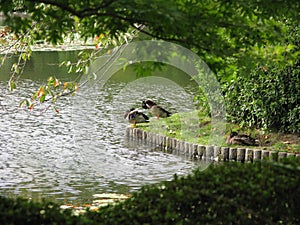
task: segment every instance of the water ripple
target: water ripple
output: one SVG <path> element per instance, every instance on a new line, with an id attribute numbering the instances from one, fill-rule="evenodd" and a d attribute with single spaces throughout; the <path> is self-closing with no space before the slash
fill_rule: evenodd
<path id="1" fill-rule="evenodd" d="M 64 99 L 57 104 L 62 113 L 56 114 L 50 110 L 41 114 L 22 110 L 18 106 L 20 100 L 28 96 L 28 92 L 36 90 L 40 83 L 25 79 L 14 93 L 10 93 L 5 86 L 5 82 L 0 82 L 0 167 L 0 194 L 25 196 L 35 198 L 51 198 L 61 201 L 77 201 L 81 202 L 91 199 L 94 193 L 113 192 L 127 193 L 139 189 L 142 185 L 172 179 L 174 172 L 181 175 L 186 174 L 195 167 L 194 163 L 179 156 L 154 151 L 151 146 L 131 141 L 125 138 L 124 132 L 127 125 L 122 118 L 123 110 L 130 108 L 129 104 L 137 104 L 133 102 L 125 102 L 126 96 L 120 94 L 115 97 L 114 93 L 121 93 L 126 84 L 120 83 L 112 83 L 101 90 L 97 90 L 89 96 L 79 95 L 72 99 Z"/>

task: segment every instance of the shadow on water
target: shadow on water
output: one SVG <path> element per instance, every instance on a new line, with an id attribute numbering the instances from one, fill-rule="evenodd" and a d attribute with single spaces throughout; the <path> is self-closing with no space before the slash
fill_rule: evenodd
<path id="1" fill-rule="evenodd" d="M 29 96 L 49 76 L 55 75 L 63 79 L 70 79 L 70 75 L 62 68 L 58 69 L 57 65 L 63 60 L 71 58 L 75 60 L 77 54 L 64 52 L 45 52 L 36 54 L 27 66 L 24 76 L 16 90 L 12 94 L 7 90 L 6 83 L 9 76 L 8 68 L 0 68 L 1 79 L 0 86 L 0 195 L 32 197 L 36 199 L 48 198 L 63 202 L 84 202 L 92 200 L 92 194 L 109 192 L 120 193 L 129 193 L 137 190 L 143 185 L 171 179 L 175 173 L 179 175 L 185 175 L 195 168 L 198 164 L 182 156 L 165 153 L 156 150 L 152 147 L 143 143 L 127 139 L 125 135 L 125 129 L 128 125 L 123 118 L 123 111 L 132 106 L 138 106 L 143 97 L 153 97 L 165 102 L 168 107 L 174 111 L 184 110 L 184 98 L 193 98 L 193 91 L 197 90 L 196 86 L 190 82 L 189 77 L 171 68 L 167 71 L 172 73 L 185 89 L 176 89 L 168 90 L 168 84 L 163 84 L 167 94 L 158 95 L 161 90 L 160 82 L 156 83 L 151 81 L 143 82 L 146 86 L 135 83 L 136 76 L 132 68 L 125 72 L 120 71 L 116 74 L 101 88 L 93 87 L 84 92 L 80 92 L 74 97 L 64 97 L 56 104 L 61 113 L 57 114 L 51 110 L 41 113 L 33 111 L 29 112 L 18 107 L 20 100 Z"/>
<path id="2" fill-rule="evenodd" d="M 68 80 L 72 77 L 76 77 L 76 74 L 68 74 L 67 67 L 59 66 L 61 62 L 68 60 L 75 63 L 78 57 L 79 50 L 74 51 L 33 51 L 32 54 L 31 60 L 27 61 L 24 70 L 23 74 L 21 78 L 23 79 L 38 80 L 47 80 L 48 77 L 53 76 L 59 77 L 64 80 Z M 17 63 L 18 59 L 18 55 L 9 55 L 4 65 L 0 67 L 0 81 L 9 81 L 10 75 L 11 67 L 13 63 Z"/>

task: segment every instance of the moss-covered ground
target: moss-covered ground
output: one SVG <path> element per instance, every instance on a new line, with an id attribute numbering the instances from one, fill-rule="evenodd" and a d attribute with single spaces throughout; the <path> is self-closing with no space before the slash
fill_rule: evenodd
<path id="1" fill-rule="evenodd" d="M 247 127 L 241 127 L 235 124 L 224 121 L 225 122 L 218 122 L 218 125 L 212 126 L 212 122 L 211 117 L 203 113 L 197 111 L 192 113 L 188 112 L 178 114 L 174 114 L 170 117 L 157 119 L 155 118 L 151 118 L 150 123 L 141 124 L 137 124 L 137 127 L 149 131 L 170 137 L 179 139 L 194 143 L 206 145 L 210 142 L 212 137 L 211 134 L 216 129 L 220 129 L 224 128 L 225 132 L 224 136 L 217 142 L 222 146 L 228 146 L 226 143 L 226 139 L 229 135 L 231 131 L 235 131 L 239 133 L 248 135 L 258 140 L 259 146 L 254 147 L 258 149 L 265 149 L 279 151 L 285 151 L 289 152 L 300 153 L 300 134 L 290 134 L 280 133 Z"/>

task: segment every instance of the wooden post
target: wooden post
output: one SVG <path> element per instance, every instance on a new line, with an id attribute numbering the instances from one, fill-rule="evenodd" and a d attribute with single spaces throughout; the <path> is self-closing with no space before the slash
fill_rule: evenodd
<path id="1" fill-rule="evenodd" d="M 214 160 L 219 161 L 221 160 L 220 156 L 221 158 L 221 147 L 219 146 L 214 146 L 214 155 L 213 156 Z"/>
<path id="2" fill-rule="evenodd" d="M 130 128 L 128 127 L 126 127 L 125 133 L 127 137 L 130 137 Z"/>
<path id="3" fill-rule="evenodd" d="M 184 153 L 185 143 L 184 141 L 180 141 L 179 147 L 179 151 L 182 155 Z"/>
<path id="4" fill-rule="evenodd" d="M 200 161 L 201 160 L 201 158 L 202 160 L 205 155 L 205 146 L 201 145 L 198 145 L 198 153 Z"/>
<path id="5" fill-rule="evenodd" d="M 188 155 L 191 156 L 193 155 L 194 151 L 193 146 L 194 144 L 193 143 L 189 143 L 189 148 Z"/>
<path id="6" fill-rule="evenodd" d="M 175 149 L 173 150 L 177 149 L 177 145 L 178 143 L 177 139 L 173 138 L 172 137 L 171 143 L 172 149 Z"/>
<path id="7" fill-rule="evenodd" d="M 156 134 L 154 133 L 152 133 L 152 144 L 155 145 L 156 145 Z"/>
<path id="8" fill-rule="evenodd" d="M 147 134 L 147 142 L 151 144 L 152 144 L 152 134 L 153 133 L 149 132 Z"/>
<path id="9" fill-rule="evenodd" d="M 190 143 L 186 142 L 184 144 L 184 153 L 185 155 L 189 155 L 189 144 Z"/>
<path id="10" fill-rule="evenodd" d="M 171 150 L 172 149 L 171 146 L 171 138 L 169 137 L 165 137 L 165 149 L 167 150 Z"/>
<path id="11" fill-rule="evenodd" d="M 214 147 L 212 146 L 206 146 L 206 152 L 205 156 L 206 160 L 213 160 L 214 152 Z"/>
<path id="12" fill-rule="evenodd" d="M 254 161 L 258 161 L 261 160 L 261 150 L 259 150 L 255 149 L 254 151 L 253 149 L 253 157 Z"/>
<path id="13" fill-rule="evenodd" d="M 235 148 L 230 148 L 229 151 L 229 161 L 236 161 L 237 159 L 237 149 Z"/>
<path id="14" fill-rule="evenodd" d="M 176 149 L 178 153 L 180 150 L 180 144 L 181 146 L 180 140 L 177 139 Z"/>
<path id="15" fill-rule="evenodd" d="M 269 156 L 270 160 L 274 161 L 278 161 L 278 152 L 274 151 L 270 151 L 269 154 Z"/>
<path id="16" fill-rule="evenodd" d="M 194 159 L 198 159 L 199 157 L 198 149 L 198 145 L 197 144 L 193 144 L 193 148 L 192 157 Z"/>
<path id="17" fill-rule="evenodd" d="M 161 145 L 162 141 L 161 136 L 162 135 L 158 134 L 156 136 L 156 145 L 162 146 Z"/>
<path id="18" fill-rule="evenodd" d="M 137 128 L 136 133 L 138 139 L 142 139 L 143 131 L 142 130 Z"/>
<path id="19" fill-rule="evenodd" d="M 157 134 L 156 137 L 156 141 L 157 145 L 161 145 L 162 143 L 162 136 L 159 134 Z"/>
<path id="20" fill-rule="evenodd" d="M 148 142 L 152 144 L 153 144 L 153 133 L 152 132 L 148 132 L 147 138 L 148 136 Z"/>
<path id="21" fill-rule="evenodd" d="M 278 152 L 278 161 L 280 161 L 282 159 L 287 157 L 287 152 Z"/>
<path id="22" fill-rule="evenodd" d="M 137 128 L 133 128 L 133 137 L 136 138 L 137 136 Z"/>
<path id="23" fill-rule="evenodd" d="M 269 159 L 269 154 L 270 156 L 269 151 L 265 150 L 262 150 L 262 153 L 261 158 L 265 160 L 265 159 Z"/>
<path id="24" fill-rule="evenodd" d="M 245 161 L 248 162 L 253 162 L 253 150 L 251 149 L 246 149 Z"/>
<path id="25" fill-rule="evenodd" d="M 246 149 L 244 148 L 237 148 L 237 161 L 240 162 L 244 162 L 245 160 L 245 155 Z"/>
<path id="26" fill-rule="evenodd" d="M 143 131 L 142 137 L 144 140 L 148 140 L 147 139 L 148 136 L 146 131 Z"/>
<path id="27" fill-rule="evenodd" d="M 287 157 L 294 158 L 295 158 L 295 153 L 287 153 Z"/>
<path id="28" fill-rule="evenodd" d="M 221 150 L 221 160 L 224 161 L 228 161 L 229 159 L 229 147 L 222 147 Z"/>

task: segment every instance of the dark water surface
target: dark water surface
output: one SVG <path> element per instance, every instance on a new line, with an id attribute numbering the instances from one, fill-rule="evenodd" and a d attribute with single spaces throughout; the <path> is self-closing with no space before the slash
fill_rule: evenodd
<path id="1" fill-rule="evenodd" d="M 180 84 L 176 84 L 164 78 L 152 77 L 136 79 L 133 71 L 117 74 L 104 84 L 96 83 L 81 89 L 75 97 L 65 97 L 60 99 L 57 108 L 61 111 L 58 115 L 52 110 L 43 111 L 43 106 L 31 112 L 18 108 L 20 100 L 29 96 L 45 79 L 38 74 L 34 75 L 34 68 L 30 74 L 30 79 L 23 79 L 16 90 L 12 94 L 8 91 L 6 79 L 1 79 L 0 84 L 0 195 L 32 197 L 36 199 L 49 198 L 64 202 L 85 202 L 91 200 L 94 193 L 129 193 L 137 190 L 143 185 L 171 179 L 175 173 L 183 176 L 200 164 L 180 156 L 161 152 L 146 144 L 131 140 L 125 137 L 125 130 L 128 125 L 122 116 L 124 110 L 134 106 L 139 107 L 141 102 L 144 98 L 151 97 L 162 103 L 173 112 L 190 110 L 192 104 L 195 85 L 189 82 L 189 77 L 178 74 L 174 75 Z M 2 74 L 8 72 L 0 70 Z M 43 74 L 45 77 L 52 74 Z"/>

